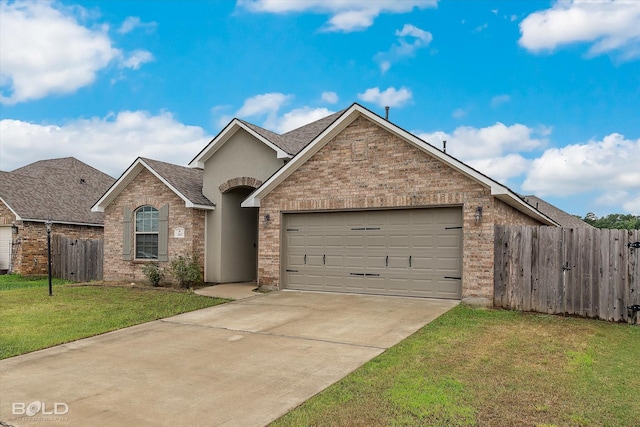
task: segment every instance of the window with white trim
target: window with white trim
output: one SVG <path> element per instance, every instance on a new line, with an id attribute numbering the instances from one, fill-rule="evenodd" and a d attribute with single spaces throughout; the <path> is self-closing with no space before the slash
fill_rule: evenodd
<path id="1" fill-rule="evenodd" d="M 158 259 L 159 224 L 159 217 L 158 210 L 151 206 L 142 206 L 135 211 L 135 259 Z"/>

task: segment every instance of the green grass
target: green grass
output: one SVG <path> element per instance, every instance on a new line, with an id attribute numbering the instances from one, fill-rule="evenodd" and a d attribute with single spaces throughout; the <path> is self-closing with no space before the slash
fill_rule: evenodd
<path id="1" fill-rule="evenodd" d="M 640 327 L 593 320 L 492 310 L 477 310 L 460 305 L 275 422 L 274 426 L 539 426 L 625 426 L 638 425 L 640 412 Z"/>
<path id="2" fill-rule="evenodd" d="M 53 285 L 53 296 L 48 295 L 48 278 L 41 279 L 27 278 L 15 275 L 0 276 L 0 311 L 2 317 L 0 331 L 0 359 L 6 358 L 63 343 L 166 317 L 177 314 L 223 303 L 227 300 L 209 298 L 186 292 L 177 292 L 165 289 L 116 287 L 112 286 L 82 286 L 70 285 L 56 279 Z"/>

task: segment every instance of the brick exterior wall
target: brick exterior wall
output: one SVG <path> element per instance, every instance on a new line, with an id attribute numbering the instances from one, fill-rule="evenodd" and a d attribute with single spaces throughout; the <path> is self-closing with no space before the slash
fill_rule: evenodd
<path id="1" fill-rule="evenodd" d="M 259 221 L 259 286 L 274 289 L 280 288 L 280 225 L 282 212 L 410 207 L 463 206 L 463 266 L 462 297 L 476 296 L 493 298 L 493 256 L 494 224 L 498 221 L 525 221 L 526 217 L 490 195 L 490 190 L 388 132 L 362 116 L 352 123 L 261 201 L 260 219 L 269 214 L 270 222 Z M 482 221 L 477 224 L 475 216 L 477 206 L 483 207 Z"/>
<path id="2" fill-rule="evenodd" d="M 0 224 L 11 224 L 15 221 L 15 217 L 13 214 L 3 202 L 0 202 Z"/>
<path id="3" fill-rule="evenodd" d="M 48 274 L 47 261 L 47 235 L 44 223 L 27 221 L 15 221 L 15 216 L 4 204 L 0 202 L 0 224 L 8 224 L 15 223 L 18 227 L 18 232 L 12 234 L 13 245 L 12 252 L 12 272 L 24 275 L 44 275 Z M 103 227 L 97 226 L 62 224 L 53 223 L 51 235 L 62 235 L 66 237 L 77 239 L 103 239 Z"/>
<path id="4" fill-rule="evenodd" d="M 168 243 L 168 256 L 170 260 L 180 255 L 197 254 L 201 262 L 202 271 L 204 271 L 204 246 L 205 210 L 185 208 L 185 202 L 167 187 L 151 173 L 145 169 L 137 175 L 134 179 L 115 199 L 105 210 L 104 257 L 104 279 L 108 281 L 147 281 L 142 271 L 143 265 L 149 261 L 139 260 L 123 261 L 123 230 L 122 226 L 123 216 L 123 208 L 127 207 L 133 211 L 143 205 L 149 205 L 158 209 L 168 203 L 169 209 L 168 226 L 169 230 Z M 174 230 L 177 226 L 185 229 L 184 238 L 174 237 Z M 167 267 L 170 262 L 160 262 L 161 267 Z M 135 251 L 133 231 L 131 237 L 132 247 Z"/>

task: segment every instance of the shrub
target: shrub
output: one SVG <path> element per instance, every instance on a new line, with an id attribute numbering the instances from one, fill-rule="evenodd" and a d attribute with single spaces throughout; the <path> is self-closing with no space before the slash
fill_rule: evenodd
<path id="1" fill-rule="evenodd" d="M 199 258 L 196 254 L 188 254 L 184 256 L 181 255 L 171 260 L 169 270 L 174 279 L 178 282 L 179 286 L 183 288 L 189 288 L 195 285 L 203 283 L 203 278 L 200 265 Z"/>
<path id="2" fill-rule="evenodd" d="M 159 286 L 160 281 L 164 278 L 165 274 L 163 270 L 159 266 L 158 262 L 149 262 L 142 267 L 142 271 L 151 284 L 151 285 L 155 287 Z"/>

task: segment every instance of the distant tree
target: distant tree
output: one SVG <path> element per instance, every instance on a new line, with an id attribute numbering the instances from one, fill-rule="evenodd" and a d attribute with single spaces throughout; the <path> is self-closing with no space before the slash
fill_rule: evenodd
<path id="1" fill-rule="evenodd" d="M 640 229 L 640 215 L 638 216 L 627 214 L 611 214 L 598 218 L 594 213 L 590 212 L 581 219 L 594 227 L 604 229 Z"/>

